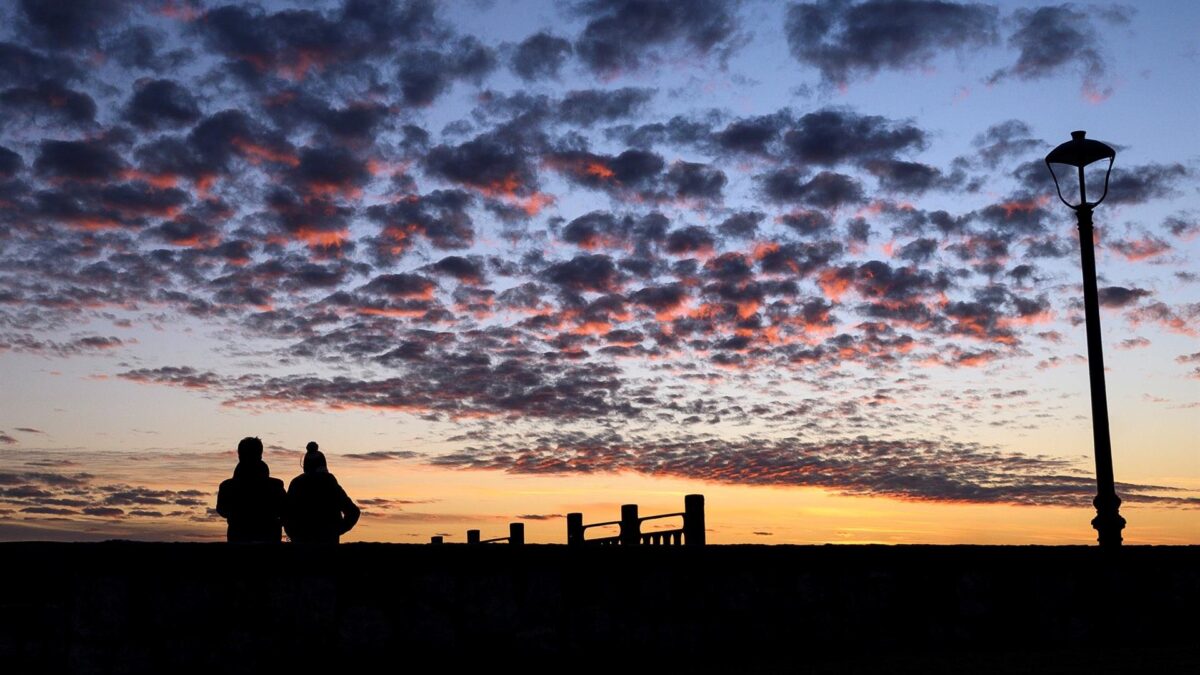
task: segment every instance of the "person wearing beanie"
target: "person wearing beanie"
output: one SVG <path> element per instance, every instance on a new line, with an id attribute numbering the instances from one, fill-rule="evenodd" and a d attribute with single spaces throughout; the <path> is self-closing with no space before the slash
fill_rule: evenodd
<path id="1" fill-rule="evenodd" d="M 285 529 L 291 541 L 297 543 L 338 543 L 341 536 L 353 528 L 360 516 L 360 511 L 328 470 L 326 458 L 315 442 L 308 442 L 302 464 L 303 472 L 292 480 L 287 491 Z"/>
<path id="2" fill-rule="evenodd" d="M 262 441 L 256 437 L 246 437 L 238 445 L 239 461 L 231 478 L 222 482 L 219 487 L 216 509 L 219 514 L 227 520 L 227 541 L 233 543 L 279 543 L 282 536 L 282 524 L 286 496 L 282 481 L 269 476 L 269 467 L 262 461 L 263 449 Z"/>

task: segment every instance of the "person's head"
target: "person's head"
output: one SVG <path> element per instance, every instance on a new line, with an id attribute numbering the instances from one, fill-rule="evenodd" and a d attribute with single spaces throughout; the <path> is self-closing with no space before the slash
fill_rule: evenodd
<path id="1" fill-rule="evenodd" d="M 309 442 L 306 446 L 306 453 L 303 459 L 302 467 L 305 473 L 314 473 L 327 472 L 327 462 L 324 454 L 319 451 L 318 444 L 314 442 Z"/>
<path id="2" fill-rule="evenodd" d="M 264 449 L 262 441 L 257 437 L 246 437 L 239 442 L 237 450 L 239 461 L 256 460 L 261 460 L 263 455 Z"/>

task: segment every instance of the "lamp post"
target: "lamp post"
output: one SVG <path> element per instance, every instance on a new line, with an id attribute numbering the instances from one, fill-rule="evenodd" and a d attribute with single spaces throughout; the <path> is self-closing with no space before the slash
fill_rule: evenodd
<path id="1" fill-rule="evenodd" d="M 1123 529 L 1126 523 L 1119 513 L 1120 499 L 1116 494 L 1113 473 L 1096 278 L 1092 211 L 1107 195 L 1109 178 L 1115 157 L 1115 150 L 1106 144 L 1087 138 L 1084 131 L 1073 131 L 1071 140 L 1058 146 L 1046 156 L 1046 164 L 1052 175 L 1060 200 L 1075 212 L 1077 217 L 1081 252 L 1094 444 L 1098 491 L 1093 503 L 1098 514 L 1091 522 L 1097 532 L 1101 548 L 1115 548 L 1121 546 Z M 1101 197 L 1092 203 L 1088 201 L 1084 167 L 1106 159 L 1108 163 Z M 1076 168 L 1079 182 L 1078 203 L 1073 204 L 1064 197 L 1054 165 L 1063 165 Z"/>

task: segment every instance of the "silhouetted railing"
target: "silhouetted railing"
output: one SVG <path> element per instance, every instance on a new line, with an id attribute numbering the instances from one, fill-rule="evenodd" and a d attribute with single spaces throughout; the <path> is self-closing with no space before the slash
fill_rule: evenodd
<path id="1" fill-rule="evenodd" d="M 509 526 L 509 535 L 505 537 L 499 537 L 487 539 L 481 539 L 480 530 L 474 529 L 467 531 L 467 544 L 481 544 L 507 542 L 511 545 L 522 545 L 525 543 L 524 528 L 524 523 L 511 523 Z"/>
<path id="2" fill-rule="evenodd" d="M 704 495 L 693 494 L 685 496 L 685 510 L 681 512 L 639 517 L 637 504 L 621 505 L 621 520 L 584 524 L 582 513 L 567 513 L 567 545 L 578 546 L 586 545 L 605 546 L 671 545 L 704 546 L 705 539 Z M 673 517 L 681 517 L 683 521 L 682 528 L 664 530 L 642 533 L 641 528 L 642 522 Z M 587 529 L 614 525 L 619 526 L 619 534 L 611 536 L 586 539 Z"/>

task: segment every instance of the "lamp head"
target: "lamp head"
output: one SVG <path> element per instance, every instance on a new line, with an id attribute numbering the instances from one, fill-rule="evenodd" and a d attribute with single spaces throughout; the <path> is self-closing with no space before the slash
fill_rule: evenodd
<path id="1" fill-rule="evenodd" d="M 1059 145 L 1046 156 L 1045 160 L 1054 180 L 1060 200 L 1070 208 L 1077 210 L 1081 208 L 1091 208 L 1103 201 L 1107 194 L 1109 179 L 1116 152 L 1113 148 L 1102 142 L 1086 138 L 1086 131 L 1072 131 L 1072 140 Z M 1085 181 L 1084 167 L 1104 159 L 1108 160 L 1102 193 L 1099 199 L 1093 202 L 1088 202 L 1086 197 L 1087 193 Z M 1072 204 L 1063 197 L 1059 183 L 1059 178 L 1054 169 L 1054 164 L 1075 167 L 1080 181 L 1079 204 Z"/>

